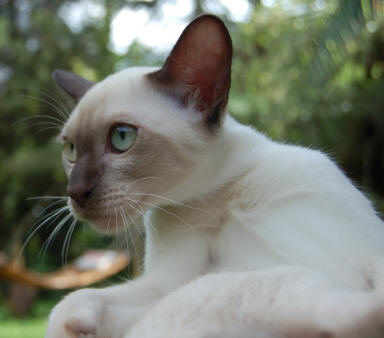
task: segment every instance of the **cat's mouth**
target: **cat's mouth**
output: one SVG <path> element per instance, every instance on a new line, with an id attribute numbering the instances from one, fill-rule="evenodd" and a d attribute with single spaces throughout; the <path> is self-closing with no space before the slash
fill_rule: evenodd
<path id="1" fill-rule="evenodd" d="M 101 232 L 111 234 L 115 234 L 128 228 L 141 216 L 144 210 L 121 204 L 100 203 L 100 202 L 93 205 L 88 205 L 84 207 L 80 207 L 76 202 L 69 198 L 69 206 L 72 213 L 78 220 L 86 222 L 92 226 L 92 227 Z"/>

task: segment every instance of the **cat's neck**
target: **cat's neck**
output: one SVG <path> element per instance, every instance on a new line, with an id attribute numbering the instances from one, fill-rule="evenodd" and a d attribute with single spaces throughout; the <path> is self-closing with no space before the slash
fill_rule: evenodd
<path id="1" fill-rule="evenodd" d="M 163 237 L 173 232 L 202 233 L 216 233 L 231 216 L 231 212 L 233 208 L 242 210 L 250 208 L 254 201 L 249 196 L 252 192 L 254 183 L 253 174 L 262 163 L 259 159 L 265 149 L 271 141 L 263 135 L 246 126 L 242 125 L 230 117 L 227 117 L 221 133 L 216 140 L 204 154 L 200 154 L 201 164 L 189 179 L 181 185 L 175 187 L 175 197 L 171 197 L 179 203 L 165 203 L 159 208 L 153 208 L 148 214 L 150 221 L 145 223 L 149 224 L 148 231 L 155 227 L 157 236 Z"/>
<path id="2" fill-rule="evenodd" d="M 223 190 L 230 185 L 236 184 L 238 179 L 257 166 L 258 155 L 263 149 L 266 143 L 272 142 L 261 134 L 248 127 L 237 122 L 232 117 L 228 116 L 225 121 L 221 132 L 216 141 L 212 143 L 209 149 L 203 154 L 197 169 L 186 182 L 174 189 L 175 198 L 179 201 L 186 202 L 197 201 L 216 194 L 221 194 Z"/>

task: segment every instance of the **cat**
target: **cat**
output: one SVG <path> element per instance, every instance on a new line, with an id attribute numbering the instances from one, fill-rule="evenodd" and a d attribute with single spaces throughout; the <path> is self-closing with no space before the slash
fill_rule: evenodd
<path id="1" fill-rule="evenodd" d="M 275 142 L 248 126 L 241 125 L 226 113 L 231 77 L 232 41 L 222 20 L 212 15 L 203 15 L 191 22 L 183 32 L 161 68 L 135 67 L 118 72 L 95 84 L 67 71 L 55 70 L 53 77 L 57 84 L 78 103 L 58 136 L 63 145 L 63 162 L 69 179 L 68 190 L 70 208 L 77 218 L 88 221 L 98 230 L 107 232 L 112 226 L 122 229 L 142 216 L 146 234 L 144 272 L 136 280 L 103 289 L 82 289 L 69 294 L 51 311 L 46 338 L 84 337 L 384 337 L 384 227 L 367 198 L 359 192 L 330 159 L 319 151 Z"/>

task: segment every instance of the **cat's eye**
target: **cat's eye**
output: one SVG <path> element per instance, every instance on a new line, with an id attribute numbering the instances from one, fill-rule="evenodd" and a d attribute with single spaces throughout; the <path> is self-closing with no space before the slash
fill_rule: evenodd
<path id="1" fill-rule="evenodd" d="M 118 152 L 124 152 L 128 150 L 132 145 L 134 142 L 136 138 L 137 130 L 135 127 L 128 125 L 120 125 L 113 128 L 110 134 L 110 142 L 114 150 Z"/>
<path id="2" fill-rule="evenodd" d="M 76 148 L 73 142 L 67 141 L 66 141 L 63 146 L 63 153 L 67 160 L 71 162 L 75 162 L 77 158 L 77 155 Z"/>

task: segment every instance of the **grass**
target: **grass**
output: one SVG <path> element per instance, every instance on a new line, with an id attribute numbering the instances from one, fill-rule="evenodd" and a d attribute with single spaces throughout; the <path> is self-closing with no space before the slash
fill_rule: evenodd
<path id="1" fill-rule="evenodd" d="M 0 305 L 0 338 L 40 338 L 44 337 L 49 312 L 57 301 L 56 299 L 48 300 L 38 300 L 34 306 L 31 315 L 25 318 L 16 318 L 10 314 L 8 310 L 2 305 Z"/>
<path id="2" fill-rule="evenodd" d="M 6 320 L 1 322 L 0 327 L 0 338 L 26 338 L 24 337 L 33 338 L 40 338 L 44 337 L 44 335 L 47 323 L 47 318 L 46 317 L 42 318 L 38 318 L 18 319 L 12 319 Z"/>

